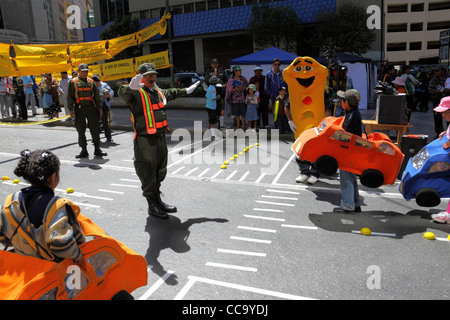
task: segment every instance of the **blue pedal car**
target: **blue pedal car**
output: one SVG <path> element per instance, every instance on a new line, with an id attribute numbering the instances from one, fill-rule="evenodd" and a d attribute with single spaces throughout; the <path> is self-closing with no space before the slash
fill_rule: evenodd
<path id="1" fill-rule="evenodd" d="M 404 172 L 402 178 L 399 190 L 406 200 L 415 198 L 418 205 L 425 207 L 433 207 L 439 205 L 442 198 L 446 198 L 450 197 L 450 149 L 444 149 L 443 144 L 449 140 L 445 134 L 442 140 L 437 139 L 433 141 L 420 150 L 416 155 L 409 160 Z"/>

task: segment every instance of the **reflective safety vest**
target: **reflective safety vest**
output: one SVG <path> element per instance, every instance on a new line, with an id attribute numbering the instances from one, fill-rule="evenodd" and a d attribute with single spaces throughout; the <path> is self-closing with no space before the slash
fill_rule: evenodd
<path id="1" fill-rule="evenodd" d="M 72 80 L 75 88 L 75 92 L 76 104 L 79 104 L 81 100 L 82 101 L 90 101 L 94 102 L 94 82 L 91 78 L 87 78 L 87 80 L 90 86 L 80 86 L 78 82 L 78 77 Z"/>
<path id="2" fill-rule="evenodd" d="M 160 98 L 160 102 L 152 104 L 149 95 L 142 87 L 139 91 L 143 108 L 143 113 L 145 118 L 146 128 L 146 132 L 151 135 L 157 133 L 157 129 L 164 128 L 168 128 L 168 123 L 166 119 L 162 121 L 156 121 L 154 114 L 154 111 L 160 110 L 165 108 L 165 102 L 166 100 L 163 93 L 159 90 L 157 90 Z M 134 116 L 132 116 L 131 120 L 134 124 Z M 135 131 L 135 138 L 137 133 Z"/>

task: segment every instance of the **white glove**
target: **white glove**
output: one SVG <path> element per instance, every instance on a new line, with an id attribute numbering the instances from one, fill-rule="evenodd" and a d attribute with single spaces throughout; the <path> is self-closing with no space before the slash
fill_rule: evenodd
<path id="1" fill-rule="evenodd" d="M 200 83 L 200 81 L 197 81 L 196 83 L 187 88 L 186 89 L 187 94 L 189 94 L 193 92 L 197 87 Z"/>
<path id="2" fill-rule="evenodd" d="M 144 86 L 144 84 L 140 82 L 143 78 L 144 77 L 140 74 L 139 74 L 132 78 L 129 84 L 129 88 L 133 90 L 138 90 Z"/>
<path id="3" fill-rule="evenodd" d="M 291 129 L 294 133 L 296 132 L 297 128 L 293 121 L 288 121 L 288 123 Z"/>

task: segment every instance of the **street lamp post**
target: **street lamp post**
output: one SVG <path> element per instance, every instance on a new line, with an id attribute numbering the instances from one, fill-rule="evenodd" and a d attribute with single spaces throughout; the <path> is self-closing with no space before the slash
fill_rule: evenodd
<path id="1" fill-rule="evenodd" d="M 173 56 L 173 52 L 171 34 L 172 36 L 172 24 L 169 22 L 167 22 L 168 42 L 169 59 L 170 67 L 170 77 L 171 87 L 174 87 L 174 75 Z M 170 11 L 170 9 L 169 0 L 166 0 L 166 12 L 169 13 Z M 173 19 L 173 17 L 170 18 Z"/>

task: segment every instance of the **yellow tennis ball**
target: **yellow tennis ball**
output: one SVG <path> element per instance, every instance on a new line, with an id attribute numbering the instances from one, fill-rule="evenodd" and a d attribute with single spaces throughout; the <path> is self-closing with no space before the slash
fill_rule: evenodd
<path id="1" fill-rule="evenodd" d="M 19 179 L 14 179 L 13 182 L 13 184 L 18 184 L 20 182 Z"/>
<path id="2" fill-rule="evenodd" d="M 436 239 L 435 235 L 431 232 L 427 232 L 424 234 L 424 238 L 428 239 L 429 240 L 434 240 Z"/>
<path id="3" fill-rule="evenodd" d="M 450 241 L 450 235 L 448 235 L 447 239 Z"/>
<path id="4" fill-rule="evenodd" d="M 253 145 L 249 145 L 249 148 L 253 148 Z"/>
<path id="5" fill-rule="evenodd" d="M 259 143 L 255 143 L 256 146 L 259 146 Z"/>
<path id="6" fill-rule="evenodd" d="M 229 165 L 229 161 L 227 160 L 225 160 L 224 163 L 224 165 Z"/>
<path id="7" fill-rule="evenodd" d="M 221 165 L 221 169 L 227 169 L 227 166 L 225 165 Z"/>
<path id="8" fill-rule="evenodd" d="M 239 157 L 238 156 L 237 154 L 234 154 L 234 157 L 235 159 Z"/>
<path id="9" fill-rule="evenodd" d="M 74 191 L 74 189 L 72 188 L 67 188 L 66 191 L 66 193 L 73 193 Z"/>
<path id="10" fill-rule="evenodd" d="M 239 155 L 243 155 L 243 152 L 239 152 Z"/>
<path id="11" fill-rule="evenodd" d="M 230 157 L 229 160 L 231 161 L 235 161 L 234 155 L 233 157 Z"/>
<path id="12" fill-rule="evenodd" d="M 366 235 L 371 235 L 371 231 L 370 229 L 365 227 L 366 228 L 363 228 L 360 230 L 361 234 Z"/>
<path id="13" fill-rule="evenodd" d="M 7 176 L 3 176 L 2 179 L 2 181 L 8 181 L 11 179 Z"/>

